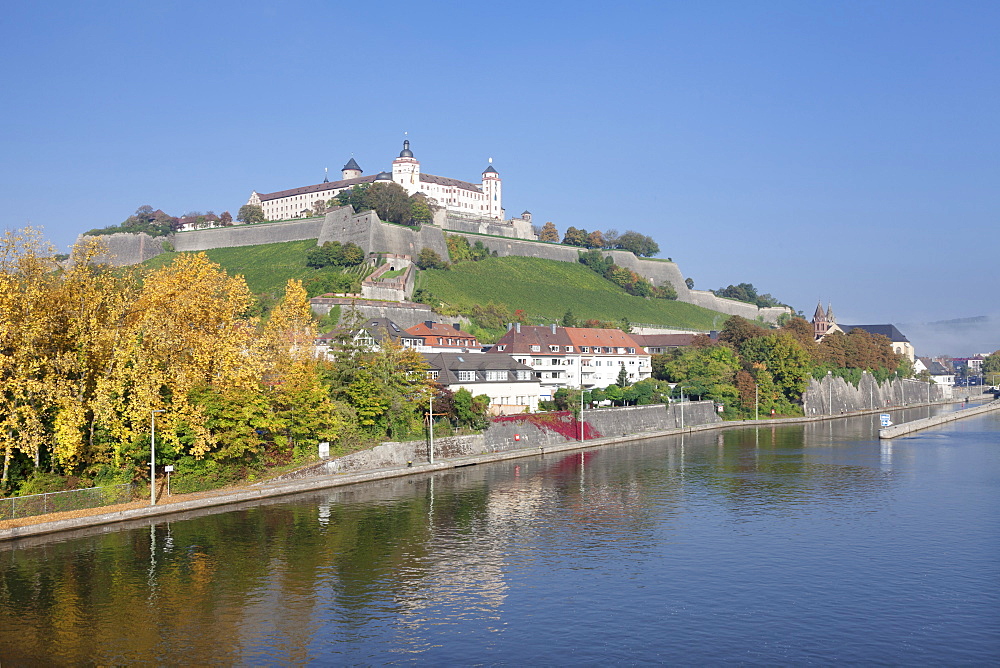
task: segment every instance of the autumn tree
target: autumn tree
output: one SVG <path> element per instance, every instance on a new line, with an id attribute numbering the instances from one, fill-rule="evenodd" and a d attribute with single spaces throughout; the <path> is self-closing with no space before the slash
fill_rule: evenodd
<path id="1" fill-rule="evenodd" d="M 550 221 L 543 225 L 539 240 L 543 242 L 559 243 L 559 234 L 555 225 Z"/>
<path id="2" fill-rule="evenodd" d="M 116 462 L 123 463 L 143 456 L 151 410 L 163 410 L 163 446 L 201 459 L 219 444 L 206 425 L 207 415 L 193 399 L 193 391 L 208 385 L 220 391 L 252 389 L 260 376 L 258 358 L 247 353 L 254 348 L 255 325 L 249 314 L 253 298 L 241 276 L 230 277 L 203 253 L 178 255 L 172 263 L 146 276 L 141 291 L 120 324 L 119 337 L 106 373 L 99 379 L 97 413 L 112 438 Z"/>

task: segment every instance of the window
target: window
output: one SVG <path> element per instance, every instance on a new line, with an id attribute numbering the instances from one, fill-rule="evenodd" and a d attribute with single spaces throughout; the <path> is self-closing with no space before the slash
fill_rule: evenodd
<path id="1" fill-rule="evenodd" d="M 439 371 L 435 370 L 431 370 L 427 372 L 427 377 L 430 379 L 435 380 L 439 378 Z"/>
<path id="2" fill-rule="evenodd" d="M 635 348 L 631 347 L 627 348 L 628 354 L 635 354 Z"/>
<path id="3" fill-rule="evenodd" d="M 557 345 L 549 345 L 550 352 L 559 352 L 559 346 Z"/>
<path id="4" fill-rule="evenodd" d="M 504 381 L 508 379 L 508 372 L 504 370 L 486 370 L 486 381 Z"/>
<path id="5" fill-rule="evenodd" d="M 531 372 L 527 370 L 517 370 L 517 379 L 523 381 L 531 379 Z"/>
<path id="6" fill-rule="evenodd" d="M 565 346 L 564 349 L 565 352 L 573 352 L 573 346 Z"/>
<path id="7" fill-rule="evenodd" d="M 471 370 L 461 370 L 456 373 L 459 382 L 473 382 L 475 379 L 475 371 Z"/>
<path id="8" fill-rule="evenodd" d="M 503 351 L 506 349 L 506 345 L 505 344 L 503 345 L 498 345 L 497 347 L 498 351 Z"/>
<path id="9" fill-rule="evenodd" d="M 584 353 L 590 353 L 590 347 L 588 346 L 581 346 L 581 352 Z"/>
<path id="10" fill-rule="evenodd" d="M 531 351 L 534 352 L 540 352 L 540 345 L 531 345 Z"/>

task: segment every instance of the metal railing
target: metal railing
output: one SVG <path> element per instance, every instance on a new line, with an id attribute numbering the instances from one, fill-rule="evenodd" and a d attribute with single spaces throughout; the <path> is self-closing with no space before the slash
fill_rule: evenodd
<path id="1" fill-rule="evenodd" d="M 131 502 L 133 495 L 133 484 L 117 485 L 13 497 L 0 499 L 0 520 L 6 520 L 52 513 L 94 508 L 119 503 Z"/>

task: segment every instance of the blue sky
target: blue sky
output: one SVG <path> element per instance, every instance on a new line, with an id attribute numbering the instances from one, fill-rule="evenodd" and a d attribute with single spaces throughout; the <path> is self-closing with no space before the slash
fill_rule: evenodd
<path id="1" fill-rule="evenodd" d="M 491 156 L 502 178 L 508 217 L 530 209 L 537 221 L 593 229 L 633 229 L 653 237 L 700 289 L 748 281 L 811 315 L 818 299 L 832 303 L 841 323 L 914 323 L 1000 313 L 995 291 L 1000 206 L 1000 2 L 910 2 L 460 2 L 18 3 L 6 8 L 0 31 L 2 106 L 0 176 L 3 227 L 41 226 L 53 243 L 65 248 L 84 230 L 119 223 L 144 203 L 176 215 L 189 211 L 237 211 L 253 189 L 266 192 L 320 182 L 327 167 L 334 176 L 352 154 L 368 174 L 388 168 L 406 131 L 424 172 L 476 181 Z M 995 321 L 983 340 L 917 352 L 958 354 L 1000 348 Z"/>

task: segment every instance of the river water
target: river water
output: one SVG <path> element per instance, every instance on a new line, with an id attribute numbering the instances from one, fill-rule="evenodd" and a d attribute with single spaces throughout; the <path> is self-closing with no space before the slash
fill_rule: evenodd
<path id="1" fill-rule="evenodd" d="M 447 664 L 556 665 L 597 663 L 996 665 L 1000 657 L 1000 412 L 991 412 L 885 443 L 878 442 L 874 416 L 803 425 L 709 432 L 643 441 L 567 455 L 538 457 L 332 490 L 215 512 L 0 545 L 0 664 Z M 896 422 L 926 416 L 926 408 L 894 413 Z"/>

